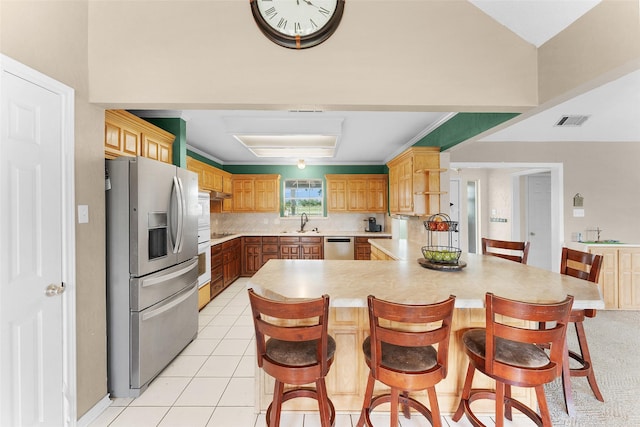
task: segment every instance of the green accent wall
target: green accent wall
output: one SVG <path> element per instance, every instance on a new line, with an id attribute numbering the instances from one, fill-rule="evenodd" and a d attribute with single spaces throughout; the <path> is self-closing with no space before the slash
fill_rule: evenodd
<path id="1" fill-rule="evenodd" d="M 184 168 L 186 168 L 187 147 L 186 149 L 187 142 L 186 135 L 186 122 L 180 118 L 145 118 L 143 119 L 166 131 L 171 133 L 176 137 L 172 147 L 172 161 L 174 165 Z"/>
<path id="2" fill-rule="evenodd" d="M 459 113 L 414 144 L 414 146 L 431 146 L 440 147 L 440 151 L 444 151 L 466 140 L 494 127 L 519 115 L 519 113 Z"/>

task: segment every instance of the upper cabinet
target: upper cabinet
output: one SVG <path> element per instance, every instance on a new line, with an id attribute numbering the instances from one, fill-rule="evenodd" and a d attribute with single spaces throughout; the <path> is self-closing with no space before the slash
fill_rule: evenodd
<path id="1" fill-rule="evenodd" d="M 330 212 L 346 212 L 381 213 L 387 213 L 387 174 L 329 174 L 325 176 L 327 184 L 327 210 Z"/>
<path id="2" fill-rule="evenodd" d="M 445 193 L 440 190 L 440 174 L 446 170 L 440 168 L 440 153 L 438 147 L 411 147 L 388 163 L 389 173 L 389 205 L 391 214 L 398 214 L 419 216 L 430 215 L 440 212 L 440 196 Z"/>
<path id="3" fill-rule="evenodd" d="M 147 122 L 124 110 L 105 110 L 105 136 L 104 145 L 106 158 L 113 158 L 121 156 L 143 156 L 167 163 L 172 164 L 172 145 L 176 136 Z"/>
<path id="4" fill-rule="evenodd" d="M 279 193 L 280 183 L 280 175 L 258 174 L 259 175 L 243 174 L 241 175 L 234 175 L 232 181 L 232 192 L 233 212 L 279 212 L 279 203 L 280 197 Z"/>
<path id="5" fill-rule="evenodd" d="M 232 175 L 228 172 L 222 170 L 188 156 L 187 157 L 187 169 L 198 174 L 199 191 L 216 191 L 223 192 L 225 187 L 224 185 L 224 181 L 228 181 L 229 186 L 231 183 L 231 179 Z"/>

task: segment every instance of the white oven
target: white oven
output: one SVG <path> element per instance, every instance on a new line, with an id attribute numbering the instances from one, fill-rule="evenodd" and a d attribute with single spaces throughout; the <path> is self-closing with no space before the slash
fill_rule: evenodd
<path id="1" fill-rule="evenodd" d="M 206 192 L 200 192 L 198 197 L 200 208 L 200 214 L 198 218 L 198 286 L 201 287 L 211 280 L 210 238 L 210 194 Z"/>

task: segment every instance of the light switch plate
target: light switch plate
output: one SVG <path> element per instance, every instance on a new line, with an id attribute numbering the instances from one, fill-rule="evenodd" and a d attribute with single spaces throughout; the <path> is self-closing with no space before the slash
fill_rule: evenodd
<path id="1" fill-rule="evenodd" d="M 580 208 L 578 209 L 574 208 L 573 211 L 573 217 L 584 217 L 585 215 L 585 210 Z"/>
<path id="2" fill-rule="evenodd" d="M 80 224 L 89 222 L 89 216 L 88 205 L 78 205 L 77 209 L 78 211 L 78 223 Z"/>

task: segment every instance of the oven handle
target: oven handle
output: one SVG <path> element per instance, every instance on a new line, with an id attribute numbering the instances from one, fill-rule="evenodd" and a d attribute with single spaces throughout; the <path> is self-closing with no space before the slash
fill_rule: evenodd
<path id="1" fill-rule="evenodd" d="M 178 270 L 161 276 L 142 279 L 141 284 L 142 288 L 160 284 L 186 274 L 191 270 L 197 267 L 197 258 L 194 260 L 185 267 Z"/>
<path id="2" fill-rule="evenodd" d="M 197 286 L 193 286 L 192 288 L 182 295 L 171 301 L 165 304 L 160 307 L 150 311 L 144 313 L 141 317 L 141 321 L 145 321 L 154 317 L 158 316 L 167 311 L 170 310 L 183 302 L 191 296 L 197 290 Z"/>

